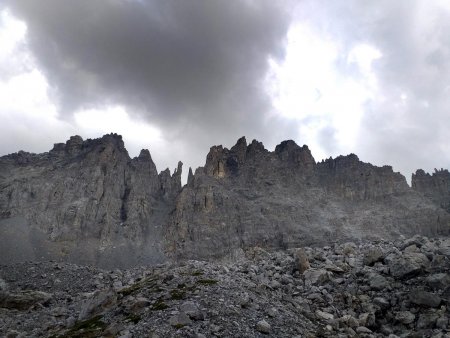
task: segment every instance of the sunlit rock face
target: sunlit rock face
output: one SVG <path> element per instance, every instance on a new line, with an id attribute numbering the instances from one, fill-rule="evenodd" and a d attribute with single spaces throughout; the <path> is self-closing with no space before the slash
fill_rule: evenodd
<path id="1" fill-rule="evenodd" d="M 159 174 L 148 150 L 142 150 L 138 157 L 130 158 L 119 135 L 111 134 L 92 140 L 74 136 L 65 143 L 57 143 L 49 153 L 31 154 L 22 151 L 0 158 L 0 237 L 3 243 L 0 256 L 15 260 L 57 259 L 112 267 L 158 263 L 170 259 L 231 257 L 241 249 L 255 246 L 281 248 L 320 244 L 341 241 L 385 238 L 392 239 L 402 235 L 423 234 L 429 236 L 448 233 L 450 224 L 448 182 L 448 172 L 430 175 L 418 171 L 413 178 L 413 189 L 408 186 L 404 177 L 388 166 L 378 167 L 362 162 L 353 154 L 316 163 L 307 145 L 300 147 L 293 140 L 283 141 L 272 151 L 266 150 L 261 142 L 254 140 L 249 144 L 243 137 L 230 150 L 219 145 L 211 148 L 204 167 L 189 172 L 187 185 L 181 187 L 182 162 L 171 175 L 168 169 Z"/>
<path id="2" fill-rule="evenodd" d="M 188 257 L 195 258 L 232 256 L 236 249 L 255 246 L 282 248 L 310 245 L 328 244 L 337 241 L 372 239 L 392 239 L 401 235 L 424 234 L 430 236 L 449 232 L 450 220 L 449 214 L 433 199 L 409 187 L 404 176 L 394 172 L 390 166 L 377 167 L 360 161 L 356 155 L 341 156 L 316 163 L 307 146 L 300 147 L 292 141 L 285 141 L 279 144 L 273 152 L 266 150 L 263 145 L 255 140 L 248 145 L 245 138 L 241 138 L 231 149 L 215 146 L 211 148 L 204 168 L 197 169 L 178 197 L 175 212 L 168 227 L 166 237 L 169 251 L 177 257 Z"/>

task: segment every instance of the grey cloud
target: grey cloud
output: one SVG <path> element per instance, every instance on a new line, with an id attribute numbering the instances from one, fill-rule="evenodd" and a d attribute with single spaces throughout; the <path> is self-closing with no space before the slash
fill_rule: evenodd
<path id="1" fill-rule="evenodd" d="M 177 1 L 61 0 L 34 1 L 30 0 L 15 0 L 7 2 L 13 14 L 25 20 L 28 26 L 29 42 L 32 51 L 49 80 L 54 98 L 59 102 L 61 111 L 68 116 L 76 109 L 111 104 L 124 104 L 132 113 L 144 115 L 149 122 L 163 128 L 164 132 L 179 137 L 183 130 L 189 134 L 189 142 L 205 141 L 198 134 L 198 130 L 207 130 L 209 144 L 213 133 L 219 141 L 228 140 L 229 134 L 234 139 L 250 130 L 255 130 L 261 135 L 264 128 L 263 117 L 271 105 L 261 85 L 266 72 L 268 57 L 282 58 L 284 47 L 284 39 L 290 22 L 287 9 L 277 2 L 244 0 L 240 1 Z"/>
<path id="2" fill-rule="evenodd" d="M 341 52 L 335 65 L 342 75 L 358 79 L 361 75 L 356 67 L 347 63 L 347 55 L 357 44 L 369 44 L 379 49 L 384 56 L 372 64 L 380 88 L 374 99 L 366 102 L 357 143 L 353 149 L 336 149 L 337 132 L 331 122 L 319 133 L 317 141 L 326 152 L 355 152 L 364 160 L 380 164 L 391 164 L 407 176 L 419 166 L 431 171 L 433 167 L 450 167 L 448 136 L 450 132 L 449 104 L 450 84 L 450 24 L 448 11 L 432 9 L 439 3 L 422 0 L 347 0 L 343 1 L 305 0 L 298 2 L 261 0 L 217 1 L 191 0 L 187 1 L 87 0 L 74 1 L 64 0 L 6 0 L 6 6 L 28 24 L 29 46 L 49 81 L 53 96 L 60 103 L 60 110 L 68 120 L 75 109 L 112 104 L 124 104 L 129 112 L 140 114 L 163 131 L 165 139 L 182 146 L 175 155 L 189 165 L 200 165 L 211 144 L 230 146 L 242 135 L 262 140 L 269 149 L 282 139 L 292 138 L 302 143 L 298 122 L 267 114 L 271 108 L 270 99 L 265 93 L 262 83 L 267 71 L 267 57 L 283 60 L 286 33 L 292 20 L 292 12 L 297 15 L 294 20 L 307 22 L 318 32 L 338 44 Z M 406 100 L 401 99 L 402 94 L 408 95 Z"/>

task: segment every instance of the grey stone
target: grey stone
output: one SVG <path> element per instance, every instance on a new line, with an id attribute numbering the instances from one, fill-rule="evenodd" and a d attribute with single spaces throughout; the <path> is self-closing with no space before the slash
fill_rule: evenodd
<path id="1" fill-rule="evenodd" d="M 346 326 L 353 328 L 355 328 L 359 326 L 359 320 L 354 317 L 350 315 L 345 315 L 340 318 L 339 319 L 340 324 Z"/>
<path id="2" fill-rule="evenodd" d="M 23 335 L 18 331 L 14 330 L 10 330 L 6 333 L 5 338 L 14 338 L 23 337 Z"/>
<path id="3" fill-rule="evenodd" d="M 315 315 L 320 319 L 324 319 L 322 320 L 329 321 L 334 320 L 334 315 L 323 311 L 317 310 L 316 309 Z"/>
<path id="4" fill-rule="evenodd" d="M 370 247 L 364 254 L 363 263 L 370 266 L 379 261 L 383 259 L 384 255 L 384 253 L 382 249 L 378 247 Z"/>
<path id="5" fill-rule="evenodd" d="M 399 311 L 395 313 L 395 320 L 403 324 L 409 324 L 413 323 L 415 319 L 415 315 L 412 313 L 408 311 Z"/>
<path id="6" fill-rule="evenodd" d="M 200 310 L 197 305 L 193 302 L 189 301 L 180 305 L 180 311 L 183 312 L 188 315 L 190 319 L 197 320 L 202 320 L 204 319 L 204 315 Z"/>
<path id="7" fill-rule="evenodd" d="M 389 263 L 390 274 L 395 278 L 404 279 L 410 278 L 422 273 L 430 266 L 430 262 L 426 256 L 421 253 L 410 252 L 408 253 L 404 253 L 401 255 L 395 256 Z"/>
<path id="8" fill-rule="evenodd" d="M 421 290 L 413 290 L 410 294 L 410 301 L 415 304 L 427 307 L 431 307 L 435 308 L 439 306 L 441 303 L 441 297 L 437 294 Z"/>
<path id="9" fill-rule="evenodd" d="M 5 291 L 0 291 L 0 308 L 14 309 L 21 310 L 28 310 L 32 306 L 39 304 L 45 304 L 52 299 L 52 294 L 47 293 L 39 291 L 29 290 L 28 290 L 18 292 L 14 293 L 10 293 Z"/>
<path id="10" fill-rule="evenodd" d="M 170 325 L 178 328 L 181 327 L 191 325 L 192 323 L 191 319 L 188 316 L 188 315 L 183 312 L 181 312 L 177 314 L 170 317 L 168 321 Z"/>
<path id="11" fill-rule="evenodd" d="M 371 289 L 379 291 L 388 288 L 390 284 L 389 283 L 387 279 L 381 275 L 380 275 L 376 273 L 371 273 L 368 277 L 368 279 L 369 285 Z"/>
<path id="12" fill-rule="evenodd" d="M 0 279 L 0 293 L 2 292 L 6 292 L 8 290 L 8 286 L 6 282 L 1 278 Z"/>
<path id="13" fill-rule="evenodd" d="M 382 297 L 376 297 L 373 299 L 373 303 L 378 306 L 379 306 L 381 310 L 386 310 L 390 308 L 391 306 L 390 302 L 386 299 Z"/>
<path id="14" fill-rule="evenodd" d="M 372 331 L 366 327 L 362 326 L 360 326 L 356 328 L 356 332 L 359 333 L 363 333 L 368 334 L 372 333 Z"/>
<path id="15" fill-rule="evenodd" d="M 439 290 L 444 289 L 450 285 L 450 275 L 447 273 L 436 273 L 438 274 L 433 274 L 429 276 L 426 278 L 426 282 L 428 286 L 435 290 Z"/>
<path id="16" fill-rule="evenodd" d="M 438 318 L 439 318 L 439 314 L 430 312 L 432 313 L 421 313 L 418 318 L 416 325 L 418 329 L 430 328 L 434 328 L 435 325 Z"/>
<path id="17" fill-rule="evenodd" d="M 436 327 L 442 329 L 447 329 L 449 324 L 449 320 L 448 317 L 444 316 L 440 316 L 436 321 Z"/>
<path id="18" fill-rule="evenodd" d="M 195 336 L 195 338 L 208 338 L 203 334 L 201 333 L 197 333 Z"/>
<path id="19" fill-rule="evenodd" d="M 376 318 L 374 313 L 363 313 L 359 315 L 358 319 L 360 326 L 369 327 L 375 325 Z"/>
<path id="20" fill-rule="evenodd" d="M 307 270 L 303 273 L 303 275 L 306 283 L 308 283 L 314 285 L 319 285 L 329 281 L 330 277 L 330 273 L 324 269 L 315 269 L 311 268 Z"/>
<path id="21" fill-rule="evenodd" d="M 256 325 L 256 330 L 260 332 L 265 334 L 269 334 L 271 330 L 271 327 L 269 323 L 264 320 L 260 320 L 262 321 L 258 321 Z"/>
<path id="22" fill-rule="evenodd" d="M 101 290 L 97 291 L 87 300 L 83 303 L 78 318 L 79 322 L 80 321 L 87 319 L 99 314 L 103 313 L 117 304 L 117 294 L 111 289 L 108 290 Z"/>

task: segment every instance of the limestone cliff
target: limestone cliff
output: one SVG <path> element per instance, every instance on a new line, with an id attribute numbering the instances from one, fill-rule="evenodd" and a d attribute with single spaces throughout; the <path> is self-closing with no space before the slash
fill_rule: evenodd
<path id="1" fill-rule="evenodd" d="M 431 236 L 448 232 L 450 228 L 450 215 L 421 193 L 410 188 L 402 174 L 393 172 L 390 166 L 378 167 L 360 161 L 356 155 L 341 156 L 316 163 L 307 146 L 300 147 L 292 141 L 284 141 L 272 152 L 265 149 L 263 145 L 255 140 L 247 146 L 246 138 L 242 138 L 230 149 L 217 146 L 211 148 L 204 168 L 199 168 L 191 178 L 178 197 L 176 211 L 169 225 L 166 237 L 169 250 L 178 257 L 220 257 L 232 254 L 237 248 L 253 246 L 274 247 L 293 247 L 308 244 L 326 244 L 336 241 L 382 238 L 396 238 L 399 234 L 410 235 L 419 233 Z"/>
<path id="2" fill-rule="evenodd" d="M 450 172 L 444 169 L 438 170 L 435 169 L 435 172 L 431 175 L 426 173 L 422 170 L 417 170 L 415 174 L 412 175 L 412 188 L 417 191 L 421 193 L 438 205 L 450 213 Z"/>
<path id="3" fill-rule="evenodd" d="M 309 149 L 290 140 L 280 143 L 273 152 L 266 150 L 261 142 L 254 140 L 249 144 L 243 137 L 230 149 L 214 145 L 207 156 L 205 166 L 189 172 L 188 183 L 181 188 L 182 162 L 171 175 L 168 169 L 159 174 L 148 150 L 142 150 L 138 157 L 130 159 L 120 136 L 112 134 L 92 140 L 74 136 L 65 143 L 56 144 L 48 153 L 32 154 L 21 151 L 0 158 L 0 238 L 2 242 L 0 253 L 2 260 L 58 259 L 109 266 L 158 263 L 169 258 L 218 258 L 235 253 L 238 249 L 254 246 L 283 248 L 312 244 L 326 244 L 330 242 L 379 238 L 391 239 L 398 236 L 419 233 L 430 236 L 448 233 L 450 226 L 449 171 L 438 172 L 431 176 L 419 170 L 413 177 L 413 189 L 408 186 L 404 177 L 388 166 L 378 167 L 362 162 L 353 154 L 316 163 Z"/>
<path id="4" fill-rule="evenodd" d="M 167 224 L 169 212 L 174 206 L 175 198 L 181 189 L 181 163 L 172 177 L 168 170 L 159 175 L 148 150 L 142 150 L 138 157 L 130 159 L 120 135 L 110 134 L 99 139 L 83 141 L 79 136 L 72 137 L 64 144 L 56 144 L 50 152 L 42 154 L 33 154 L 21 152 L 3 157 L 0 161 L 0 208 L 2 218 L 24 218 L 30 226 L 39 230 L 53 243 L 43 243 L 70 259 L 77 260 L 114 262 L 116 258 L 125 262 L 134 261 L 141 256 L 147 260 L 163 260 L 162 233 L 163 225 Z"/>

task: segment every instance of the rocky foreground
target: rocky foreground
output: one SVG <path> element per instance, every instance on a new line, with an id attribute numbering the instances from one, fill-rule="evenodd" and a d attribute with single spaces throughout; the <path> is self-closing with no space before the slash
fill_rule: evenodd
<path id="1" fill-rule="evenodd" d="M 0 336 L 15 337 L 256 337 L 450 337 L 450 239 L 431 239 L 417 236 L 410 239 L 393 242 L 373 242 L 360 245 L 349 243 L 320 248 L 306 248 L 269 252 L 259 248 L 253 248 L 239 254 L 233 262 L 218 262 L 188 261 L 178 265 L 168 264 L 124 270 L 107 271 L 92 267 L 53 262 L 21 263 L 0 266 Z"/>

